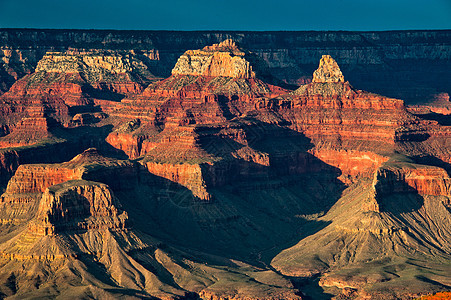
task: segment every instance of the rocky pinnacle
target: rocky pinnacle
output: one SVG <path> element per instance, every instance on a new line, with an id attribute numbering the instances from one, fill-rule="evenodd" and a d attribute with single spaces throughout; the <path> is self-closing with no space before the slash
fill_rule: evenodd
<path id="1" fill-rule="evenodd" d="M 315 83 L 338 82 L 344 82 L 344 77 L 336 61 L 329 55 L 323 55 L 320 62 L 318 69 L 314 72 L 312 81 Z"/>

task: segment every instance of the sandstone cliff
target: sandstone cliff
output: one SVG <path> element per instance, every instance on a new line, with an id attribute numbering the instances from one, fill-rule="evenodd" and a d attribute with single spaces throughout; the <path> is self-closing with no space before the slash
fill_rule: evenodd
<path id="1" fill-rule="evenodd" d="M 3 29 L 0 35 L 0 54 L 2 65 L 0 72 L 2 91 L 6 91 L 16 80 L 33 71 L 39 61 L 47 51 L 67 51 L 70 47 L 78 49 L 107 49 L 115 51 L 132 53 L 131 48 L 158 76 L 167 77 L 178 59 L 186 50 L 197 49 L 231 38 L 245 48 L 255 53 L 268 63 L 272 73 L 277 77 L 291 83 L 302 84 L 310 81 L 312 73 L 322 55 L 329 54 L 336 59 L 342 67 L 345 76 L 354 84 L 360 88 L 388 96 L 407 100 L 408 103 L 422 102 L 431 95 L 449 91 L 449 81 L 445 75 L 449 67 L 449 59 L 451 52 L 449 45 L 450 31 L 400 31 L 378 32 L 225 32 L 221 31 L 197 32 L 119 31 L 107 31 L 12 29 Z"/>
<path id="2" fill-rule="evenodd" d="M 428 139 L 427 124 L 407 112 L 402 100 L 389 98 L 375 94 L 355 89 L 349 83 L 345 81 L 335 60 L 329 56 L 324 56 L 314 74 L 314 81 L 300 87 L 291 94 L 266 101 L 262 104 L 275 109 L 289 121 L 293 129 L 302 132 L 318 146 L 325 145 L 331 149 L 364 150 L 379 153 L 385 153 L 393 151 L 396 143 L 407 141 L 419 141 Z"/>
<path id="3" fill-rule="evenodd" d="M 114 204 L 113 196 L 112 192 L 107 185 L 98 183 L 80 180 L 70 180 L 59 184 L 53 185 L 45 190 L 40 201 L 35 221 L 29 224 L 28 229 L 32 232 L 42 235 L 53 235 L 68 230 L 80 230 L 106 228 L 113 229 L 123 229 L 127 218 L 126 213 L 120 214 Z"/>
<path id="4" fill-rule="evenodd" d="M 340 82 L 344 82 L 344 78 L 342 73 L 335 60 L 329 55 L 323 55 L 320 61 L 318 69 L 313 73 L 313 78 L 312 83 L 319 83 Z"/>
<path id="5" fill-rule="evenodd" d="M 88 51 L 69 50 L 65 52 L 48 52 L 39 61 L 33 73 L 25 76 L 16 82 L 7 93 L 1 96 L 2 102 L 0 110 L 0 119 L 4 127 L 10 132 L 14 132 L 18 122 L 23 118 L 29 118 L 37 115 L 51 119 L 64 126 L 78 125 L 78 119 L 72 120 L 74 116 L 71 107 L 84 107 L 84 111 L 96 110 L 92 107 L 98 104 L 95 99 L 100 98 L 100 101 L 115 102 L 127 95 L 138 94 L 155 78 L 149 71 L 147 66 L 135 55 L 129 53 L 125 54 L 113 52 L 92 50 Z M 17 144 L 24 143 L 19 140 Z"/>
<path id="6" fill-rule="evenodd" d="M 73 291 L 79 297 L 104 295 L 146 297 L 169 299 L 200 296 L 218 299 L 297 299 L 297 288 L 319 276 L 322 287 L 339 297 L 364 297 L 378 295 L 389 299 L 438 290 L 446 285 L 449 261 L 451 130 L 446 124 L 409 113 L 402 100 L 355 89 L 349 82 L 345 69 L 340 69 L 342 57 L 322 56 L 310 80 L 294 91 L 275 85 L 258 58 L 223 36 L 221 43 L 185 52 L 168 78 L 155 82 L 139 71 L 152 70 L 161 54 L 144 59 L 144 51 L 74 50 L 48 53 L 38 64 L 34 72 L 18 81 L 2 98 L 2 146 L 11 148 L 2 150 L 1 171 L 5 178 L 17 170 L 9 182 L 0 204 L 0 292 L 6 295 L 56 295 L 60 293 L 42 282 L 54 282 L 63 291 Z M 92 148 L 65 162 L 53 157 L 47 161 L 40 155 L 24 155 L 24 151 L 52 151 L 53 146 L 78 153 L 89 145 L 100 146 L 107 156 Z M 35 269 L 42 281 L 22 271 L 21 263 Z M 63 275 L 55 270 L 62 265 L 70 266 Z M 109 36 L 104 44 L 121 42 Z M 317 42 L 318 33 L 311 33 L 311 42 Z M 277 274 L 269 267 L 270 262 L 284 277 Z M 86 286 L 94 286 L 95 292 L 85 292 Z M 63 148 L 63 137 L 71 149 Z M 145 81 L 152 82 L 142 91 Z M 243 35 L 236 40 L 246 42 Z"/>
<path id="7" fill-rule="evenodd" d="M 0 230 L 0 260 L 3 267 L 0 273 L 0 289 L 4 295 L 11 295 L 19 297 L 34 297 L 45 294 L 49 287 L 48 283 L 55 284 L 62 290 L 81 297 L 93 294 L 84 290 L 86 284 L 98 286 L 93 293 L 97 297 L 110 297 L 131 296 L 139 298 L 154 297 L 161 299 L 177 299 L 202 295 L 218 298 L 249 299 L 299 299 L 289 281 L 269 270 L 264 270 L 236 261 L 218 260 L 213 257 L 207 259 L 210 263 L 202 263 L 190 254 L 166 246 L 142 233 L 138 233 L 127 226 L 128 214 L 123 211 L 111 188 L 103 182 L 110 181 L 112 186 L 120 195 L 132 187 L 117 183 L 131 178 L 143 188 L 147 183 L 138 172 L 130 173 L 130 163 L 102 157 L 92 148 L 68 161 L 60 164 L 33 166 L 24 165 L 17 173 L 8 189 L 8 193 L 26 196 L 30 202 L 37 201 L 37 207 L 28 211 L 29 216 L 23 220 L 26 225 L 24 230 L 20 224 L 0 224 L 1 230 L 7 226 L 12 230 L 8 239 L 4 239 L 6 231 Z M 2 205 L 16 205 L 15 214 L 21 212 L 18 208 L 26 203 L 3 202 Z M 147 217 L 136 219 L 138 227 L 144 229 L 140 223 L 152 221 Z M 70 177 L 89 177 L 102 182 L 97 182 L 75 179 Z M 34 272 L 23 272 L 18 269 L 18 265 L 25 265 Z M 131 203 L 127 207 L 137 211 L 149 206 L 136 207 Z M 53 297 L 60 295 L 59 290 L 49 293 Z M 102 282 L 105 277 L 112 278 L 114 282 Z M 30 172 L 26 179 L 23 175 L 26 170 Z M 30 198 L 31 194 L 39 194 L 39 197 Z M 78 276 L 90 279 L 87 283 Z M 15 282 L 13 288 L 8 282 Z M 225 262 L 228 268 L 222 267 Z"/>
<path id="8" fill-rule="evenodd" d="M 404 192 L 415 191 L 423 195 L 446 196 L 451 196 L 450 189 L 450 179 L 446 171 L 440 168 L 427 166 L 417 166 L 414 168 L 381 168 L 376 172 L 374 185 L 378 194 L 389 194 L 397 192 Z"/>
<path id="9" fill-rule="evenodd" d="M 254 78 L 256 75 L 249 61 L 246 60 L 246 53 L 239 49 L 235 43 L 230 39 L 217 44 L 203 48 L 202 50 L 191 50 L 184 53 L 178 60 L 172 71 L 172 75 L 190 75 L 215 76 L 220 76 L 238 78 Z"/>

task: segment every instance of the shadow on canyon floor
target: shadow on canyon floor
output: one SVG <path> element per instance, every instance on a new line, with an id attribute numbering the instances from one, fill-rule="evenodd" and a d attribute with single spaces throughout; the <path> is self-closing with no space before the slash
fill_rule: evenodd
<path id="1" fill-rule="evenodd" d="M 134 228 L 172 244 L 223 257 L 233 258 L 268 267 L 272 258 L 282 250 L 295 245 L 299 240 L 320 230 L 330 223 L 315 220 L 327 212 L 340 197 L 345 185 L 336 178 L 341 174 L 338 169 L 326 164 L 307 152 L 313 146 L 306 137 L 294 131 L 265 123 L 259 123 L 257 128 L 249 129 L 246 133 L 250 141 L 249 146 L 260 152 L 266 152 L 269 156 L 270 166 L 233 157 L 230 153 L 240 149 L 244 146 L 232 140 L 211 135 L 205 139 L 201 139 L 202 149 L 224 160 L 213 164 L 220 169 L 222 180 L 215 180 L 211 166 L 202 166 L 211 170 L 203 169 L 207 191 L 212 195 L 213 201 L 203 201 L 193 196 L 192 192 L 185 187 L 166 179 L 156 176 L 141 168 L 138 182 L 130 183 L 128 191 L 115 191 L 133 223 Z M 273 136 L 276 130 L 279 134 L 278 138 Z M 288 141 L 283 141 L 289 136 Z"/>
<path id="2" fill-rule="evenodd" d="M 271 269 L 270 262 L 275 255 L 299 242 L 303 238 L 313 234 L 327 226 L 329 222 L 317 221 L 340 197 L 345 185 L 336 178 L 341 174 L 338 169 L 326 164 L 307 152 L 313 146 L 308 138 L 295 131 L 266 123 L 255 121 L 255 127 L 244 127 L 251 148 L 260 153 L 267 153 L 267 165 L 235 157 L 229 153 L 242 149 L 244 145 L 223 137 L 207 138 L 201 141 L 203 148 L 214 155 L 224 158 L 226 180 L 216 185 L 207 176 L 206 181 L 208 192 L 212 194 L 214 200 L 210 202 L 200 200 L 187 188 L 164 178 L 152 174 L 137 162 L 133 163 L 137 171 L 137 177 L 131 177 L 127 174 L 110 178 L 104 183 L 109 184 L 127 212 L 133 229 L 158 239 L 164 244 L 173 245 L 189 253 L 200 253 L 200 257 L 208 263 L 214 256 L 244 261 L 254 265 Z M 22 159 L 20 163 L 51 163 L 67 161 L 87 148 L 96 147 L 101 154 L 125 160 L 125 154 L 105 142 L 105 138 L 112 130 L 111 124 L 100 127 L 83 127 L 67 129 L 60 128 L 54 131 L 58 137 L 66 139 L 66 144 L 55 144 L 55 149 L 43 147 L 42 150 L 47 159 L 35 156 Z M 312 289 L 312 295 L 320 294 L 321 288 L 313 286 L 307 289 Z M 89 178 L 103 183 L 104 179 Z M 61 152 L 61 156 L 55 154 Z"/>
<path id="3" fill-rule="evenodd" d="M 428 120 L 437 121 L 440 125 L 447 126 L 451 126 L 451 116 L 449 115 L 445 115 L 433 112 L 427 114 L 423 114 L 417 115 L 417 116 L 423 119 Z"/>

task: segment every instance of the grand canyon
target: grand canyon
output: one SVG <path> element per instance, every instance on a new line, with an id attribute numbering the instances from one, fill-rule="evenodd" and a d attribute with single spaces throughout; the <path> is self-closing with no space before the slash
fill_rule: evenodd
<path id="1" fill-rule="evenodd" d="M 86 299 L 235 299 L 414 299 L 429 295 L 451 297 L 451 31 L 323 32 L 205 32 L 0 29 L 0 250 L 0 298 L 17 299 L 55 298 Z"/>

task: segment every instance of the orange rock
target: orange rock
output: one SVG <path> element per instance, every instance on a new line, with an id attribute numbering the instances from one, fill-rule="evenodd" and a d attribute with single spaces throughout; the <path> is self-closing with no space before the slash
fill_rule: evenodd
<path id="1" fill-rule="evenodd" d="M 146 166 L 149 172 L 151 173 L 170 180 L 179 184 L 186 187 L 192 191 L 194 196 L 207 201 L 211 200 L 211 195 L 207 192 L 206 185 L 203 175 L 201 167 L 199 164 L 175 164 L 152 162 L 147 162 Z"/>
<path id="2" fill-rule="evenodd" d="M 225 40 L 222 43 L 207 47 L 201 50 L 188 50 L 178 59 L 177 63 L 172 71 L 172 75 L 183 75 L 208 76 L 213 77 L 220 76 L 238 78 L 254 78 L 256 75 L 251 65 L 246 59 L 246 53 L 239 49 L 235 43 L 231 40 Z"/>
<path id="3" fill-rule="evenodd" d="M 451 299 L 451 292 L 439 292 L 433 295 L 428 295 L 422 296 L 416 299 L 419 300 L 444 300 Z"/>
<path id="4" fill-rule="evenodd" d="M 338 168 L 341 170 L 342 174 L 341 178 L 347 183 L 349 183 L 349 179 L 356 179 L 364 177 L 370 178 L 381 165 L 389 159 L 388 157 L 376 154 L 377 153 L 366 151 L 365 152 L 354 150 L 315 149 L 315 148 L 309 151 L 311 153 L 327 164 Z"/>
<path id="5" fill-rule="evenodd" d="M 23 118 L 10 134 L 0 138 L 0 148 L 16 147 L 23 146 L 31 145 L 45 140 L 51 138 L 53 135 L 49 131 L 49 126 L 47 118 L 43 117 L 35 116 L 37 117 L 31 117 Z"/>
<path id="6" fill-rule="evenodd" d="M 319 68 L 313 73 L 313 78 L 312 82 L 316 83 L 337 82 L 344 82 L 344 77 L 338 65 L 334 59 L 329 55 L 323 55 L 321 59 L 319 64 Z"/>
<path id="7" fill-rule="evenodd" d="M 399 192 L 410 192 L 415 191 L 422 195 L 442 196 L 451 197 L 451 179 L 446 171 L 442 168 L 422 165 L 408 165 L 399 167 L 384 166 L 379 168 L 375 174 L 373 184 L 378 195 L 382 195 Z"/>
<path id="8" fill-rule="evenodd" d="M 291 128 L 304 134 L 316 144 L 328 143 L 332 148 L 363 151 L 390 152 L 397 141 L 421 140 L 428 138 L 427 125 L 414 116 L 407 112 L 402 100 L 390 98 L 354 89 L 349 83 L 345 82 L 338 65 L 330 56 L 323 56 L 319 68 L 315 71 L 314 81 L 300 87 L 293 93 L 266 101 L 264 105 L 278 112 L 292 124 Z"/>
<path id="9" fill-rule="evenodd" d="M 20 165 L 14 175 L 9 182 L 5 192 L 7 194 L 43 193 L 48 187 L 57 184 L 70 180 L 77 179 L 81 179 L 82 173 L 79 169 L 48 165 L 42 164 L 44 165 Z"/>

